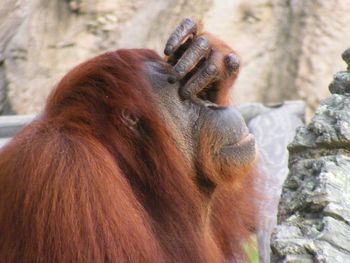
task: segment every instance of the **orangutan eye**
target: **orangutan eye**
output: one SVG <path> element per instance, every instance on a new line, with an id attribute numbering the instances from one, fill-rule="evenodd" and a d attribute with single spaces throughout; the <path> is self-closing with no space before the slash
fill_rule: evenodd
<path id="1" fill-rule="evenodd" d="M 130 128 L 134 128 L 137 124 L 139 120 L 137 116 L 136 116 L 132 113 L 124 109 L 121 113 L 121 119 L 124 124 L 128 127 Z"/>

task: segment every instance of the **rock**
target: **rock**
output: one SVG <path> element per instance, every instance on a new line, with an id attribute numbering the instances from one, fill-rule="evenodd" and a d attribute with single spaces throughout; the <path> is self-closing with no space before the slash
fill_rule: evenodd
<path id="1" fill-rule="evenodd" d="M 350 262 L 350 132 L 350 95 L 348 91 L 348 84 L 350 77 L 350 71 L 343 71 L 336 74 L 335 78 L 330 86 L 330 90 L 333 94 L 322 102 L 311 121 L 308 125 L 299 128 L 293 142 L 288 147 L 290 155 L 289 162 L 290 172 L 284 185 L 279 210 L 279 223 L 272 238 L 272 254 L 273 262 L 303 262 L 294 260 L 294 258 L 302 259 L 306 262 Z"/>
<path id="2" fill-rule="evenodd" d="M 342 55 L 343 60 L 347 63 L 348 67 L 348 70 L 350 70 L 350 48 L 346 50 L 345 50 Z"/>
<path id="3" fill-rule="evenodd" d="M 9 0 L 2 0 L 1 4 L 0 13 L 0 67 L 0 114 L 5 111 L 6 87 L 6 70 L 4 66 L 4 62 L 6 57 L 5 50 L 11 40 L 16 33 L 20 25 L 23 21 L 26 9 L 28 5 L 28 1 L 22 0 L 15 1 Z"/>
<path id="4" fill-rule="evenodd" d="M 343 71 L 336 73 L 332 82 L 329 87 L 329 89 L 332 94 L 336 93 L 340 94 L 349 93 L 350 91 L 350 74 L 346 71 Z"/>
<path id="5" fill-rule="evenodd" d="M 343 94 L 350 93 L 350 76 L 349 71 L 341 71 L 337 73 L 336 73 L 332 82 L 329 86 L 329 89 L 332 94 L 338 93 L 339 94 Z M 342 55 L 343 60 L 347 63 L 348 67 L 348 70 L 350 70 L 350 49 L 345 50 Z"/>

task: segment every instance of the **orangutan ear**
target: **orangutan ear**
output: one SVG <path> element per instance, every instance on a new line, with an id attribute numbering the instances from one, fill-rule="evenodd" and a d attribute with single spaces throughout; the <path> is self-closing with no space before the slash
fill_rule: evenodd
<path id="1" fill-rule="evenodd" d="M 124 124 L 125 125 L 129 128 L 133 130 L 135 129 L 139 121 L 139 118 L 134 114 L 124 109 L 123 109 L 121 113 L 121 119 Z"/>

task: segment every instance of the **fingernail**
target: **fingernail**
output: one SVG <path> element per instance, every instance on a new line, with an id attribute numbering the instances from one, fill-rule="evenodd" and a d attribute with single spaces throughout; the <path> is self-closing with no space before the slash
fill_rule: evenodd
<path id="1" fill-rule="evenodd" d="M 168 56 L 172 53 L 173 47 L 172 45 L 166 45 L 165 49 L 164 50 L 164 54 Z"/>
<path id="2" fill-rule="evenodd" d="M 178 79 L 174 76 L 170 76 L 168 77 L 168 81 L 170 84 L 174 84 L 177 80 Z"/>

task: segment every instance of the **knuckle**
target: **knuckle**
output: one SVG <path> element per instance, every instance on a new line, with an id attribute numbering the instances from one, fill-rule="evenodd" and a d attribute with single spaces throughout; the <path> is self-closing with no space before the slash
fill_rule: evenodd
<path id="1" fill-rule="evenodd" d="M 218 69 L 216 65 L 212 63 L 210 63 L 206 68 L 206 73 L 210 75 L 214 75 L 218 73 Z"/>
<path id="2" fill-rule="evenodd" d="M 177 64 L 176 64 L 174 68 L 176 72 L 179 72 L 177 73 L 181 74 L 185 72 L 187 67 L 188 67 L 188 62 L 184 59 L 186 58 L 181 58 L 183 59 L 179 60 Z"/>
<path id="3" fill-rule="evenodd" d="M 202 49 L 204 49 L 204 50 L 209 48 L 209 42 L 207 38 L 203 36 L 201 36 L 197 38 L 195 42 L 197 44 L 195 45 Z"/>
<path id="4" fill-rule="evenodd" d="M 186 86 L 188 85 L 184 86 L 181 90 L 181 97 L 184 99 L 189 99 L 191 95 L 191 93 L 188 87 Z"/>

